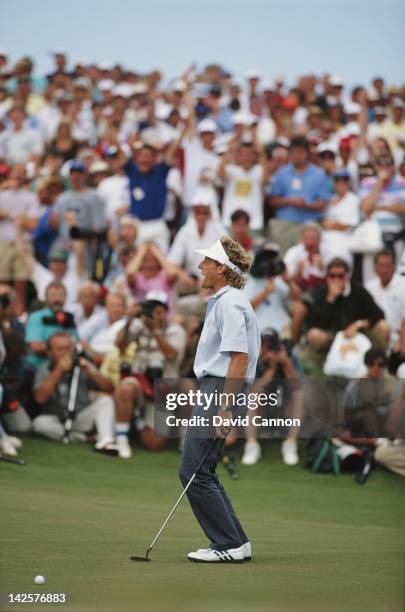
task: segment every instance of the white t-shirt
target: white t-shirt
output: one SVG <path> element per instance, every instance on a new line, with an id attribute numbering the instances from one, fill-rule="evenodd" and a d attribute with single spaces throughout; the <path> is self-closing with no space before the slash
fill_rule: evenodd
<path id="1" fill-rule="evenodd" d="M 264 222 L 263 217 L 263 194 L 262 190 L 263 170 L 261 165 L 256 164 L 248 170 L 243 169 L 241 166 L 229 164 L 225 167 L 225 176 L 226 184 L 223 202 L 222 222 L 228 228 L 231 223 L 231 216 L 236 210 L 241 209 L 247 212 L 250 217 L 250 226 L 252 230 L 259 230 L 263 229 Z"/>
<path id="2" fill-rule="evenodd" d="M 104 179 L 100 182 L 97 188 L 97 193 L 105 201 L 105 213 L 108 220 L 112 222 L 116 220 L 116 210 L 125 206 L 129 206 L 130 200 L 128 176 L 115 175 Z"/>
<path id="3" fill-rule="evenodd" d="M 198 231 L 195 219 L 191 216 L 185 225 L 178 232 L 171 247 L 167 257 L 168 261 L 185 269 L 188 273 L 193 274 L 199 277 L 200 273 L 198 266 L 204 257 L 194 251 L 197 249 L 205 249 L 211 246 L 223 235 L 226 233 L 222 225 L 211 220 L 207 223 L 204 234 L 201 236 Z"/>
<path id="4" fill-rule="evenodd" d="M 312 262 L 308 252 L 302 243 L 300 243 L 289 248 L 285 254 L 283 260 L 286 266 L 289 275 L 294 275 L 297 273 L 299 264 L 304 261 L 303 279 L 309 282 L 310 280 L 323 279 L 326 274 L 325 268 L 327 264 L 333 257 L 325 243 L 321 242 L 319 249 L 319 253 L 323 266 L 322 268 Z"/>
<path id="5" fill-rule="evenodd" d="M 351 261 L 352 258 L 349 245 L 351 230 L 359 224 L 360 220 L 360 208 L 358 196 L 352 192 L 348 192 L 344 197 L 337 201 L 337 196 L 333 197 L 326 208 L 324 218 L 330 221 L 343 224 L 349 226 L 349 230 L 332 230 L 326 229 L 322 230 L 322 239 L 328 246 L 329 251 L 335 256 L 343 257 L 346 261 Z"/>
<path id="6" fill-rule="evenodd" d="M 41 155 L 43 151 L 43 143 L 40 131 L 32 128 L 24 128 L 18 131 L 5 131 L 0 136 L 0 156 L 4 158 L 10 165 L 21 164 L 26 164 L 29 160 L 33 154 Z"/>
<path id="7" fill-rule="evenodd" d="M 374 278 L 366 283 L 365 287 L 372 296 L 377 304 L 383 311 L 386 319 L 390 325 L 393 333 L 397 335 L 400 329 L 402 319 L 405 318 L 405 277 L 397 274 L 394 274 L 389 284 L 385 287 L 383 287 L 379 278 Z"/>
<path id="8" fill-rule="evenodd" d="M 255 310 L 256 316 L 261 333 L 267 327 L 271 327 L 280 333 L 285 327 L 289 325 L 291 321 L 288 310 L 288 301 L 289 287 L 281 277 L 274 277 L 274 291 L 266 297 L 266 298 Z M 250 301 L 264 290 L 267 279 L 255 278 L 248 276 L 247 282 L 245 286 L 244 291 Z"/>
<path id="9" fill-rule="evenodd" d="M 45 300 L 46 287 L 52 282 L 56 280 L 51 271 L 39 263 L 37 263 L 34 267 L 31 279 L 36 289 L 38 297 L 41 301 Z M 65 306 L 67 306 L 77 302 L 79 289 L 82 281 L 78 275 L 75 272 L 68 269 L 61 281 L 65 287 L 66 291 L 66 297 Z"/>
<path id="10" fill-rule="evenodd" d="M 192 140 L 183 142 L 183 147 L 185 158 L 183 193 L 183 205 L 190 206 L 193 198 L 200 184 L 201 179 L 204 174 L 209 173 L 215 175 L 219 162 L 219 157 L 215 152 L 204 149 L 198 137 Z"/>

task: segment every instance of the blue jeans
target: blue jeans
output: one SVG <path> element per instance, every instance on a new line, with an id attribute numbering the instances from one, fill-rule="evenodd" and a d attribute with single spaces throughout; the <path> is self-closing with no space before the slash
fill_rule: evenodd
<path id="1" fill-rule="evenodd" d="M 216 469 L 225 441 L 219 438 L 187 491 L 189 502 L 195 516 L 205 534 L 213 547 L 218 550 L 224 550 L 238 547 L 249 541 L 239 521 L 229 498 L 217 476 Z M 198 431 L 189 427 L 186 434 L 179 473 L 180 479 L 185 488 L 215 436 L 215 432 L 213 428 L 205 430 L 206 437 L 198 437 Z M 218 386 L 218 379 L 205 378 L 200 380 L 200 389 L 204 392 L 213 392 Z M 195 406 L 192 415 L 201 416 L 211 416 L 217 413 L 217 407 L 213 406 L 207 411 L 203 410 L 202 406 Z"/>

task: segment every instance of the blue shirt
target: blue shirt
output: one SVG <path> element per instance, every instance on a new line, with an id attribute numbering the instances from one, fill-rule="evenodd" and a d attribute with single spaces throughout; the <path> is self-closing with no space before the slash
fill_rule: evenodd
<path id="1" fill-rule="evenodd" d="M 74 342 L 78 341 L 78 336 L 75 328 L 66 329 L 59 325 L 48 325 L 43 322 L 44 317 L 54 317 L 54 312 L 48 307 L 43 308 L 43 309 L 36 311 L 29 315 L 28 321 L 25 330 L 25 342 L 28 344 L 32 342 L 46 342 L 54 333 L 62 331 L 68 333 Z M 45 355 L 39 355 L 31 351 L 27 355 L 27 361 L 33 368 L 37 368 L 46 363 L 47 359 Z"/>
<path id="2" fill-rule="evenodd" d="M 125 170 L 129 180 L 130 196 L 130 208 L 129 213 L 144 221 L 149 220 L 153 220 L 162 218 L 166 206 L 167 192 L 166 179 L 171 167 L 164 162 L 157 163 L 148 173 L 141 173 L 137 165 L 133 160 L 129 160 L 125 166 Z"/>
<path id="3" fill-rule="evenodd" d="M 317 200 L 328 200 L 330 197 L 330 192 L 328 178 L 325 172 L 320 168 L 310 163 L 303 172 L 297 172 L 293 164 L 288 164 L 279 169 L 275 175 L 271 187 L 270 195 L 282 197 L 299 197 L 304 199 L 309 206 Z M 292 206 L 284 206 L 276 209 L 276 218 L 283 219 L 291 222 L 300 223 L 319 220 L 323 216 L 323 211 L 312 211 L 308 208 L 302 209 L 296 208 Z"/>
<path id="4" fill-rule="evenodd" d="M 208 300 L 206 316 L 197 349 L 194 365 L 194 371 L 198 379 L 204 376 L 226 377 L 230 363 L 232 352 L 239 352 L 248 354 L 248 365 L 245 379 L 254 379 L 261 343 L 259 327 L 254 311 L 245 293 L 240 290 L 227 285 L 221 289 Z"/>

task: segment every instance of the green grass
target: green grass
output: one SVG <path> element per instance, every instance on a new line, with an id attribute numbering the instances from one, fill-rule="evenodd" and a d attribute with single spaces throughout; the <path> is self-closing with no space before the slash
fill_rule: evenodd
<path id="1" fill-rule="evenodd" d="M 185 553 L 206 544 L 185 499 L 152 553 L 152 563 L 130 563 L 128 554 L 142 555 L 180 492 L 177 470 L 179 457 L 174 451 L 152 454 L 138 450 L 130 462 L 97 455 L 87 446 L 27 440 L 22 454 L 28 464 L 24 468 L 0 462 L 1 511 L 0 560 L 0 609 L 49 610 L 52 606 L 6 605 L 6 594 L 10 592 L 68 592 L 69 604 L 60 609 L 76 611 L 192 611 L 300 611 L 391 612 L 404 610 L 404 493 L 403 480 L 378 468 L 363 487 L 356 485 L 352 475 L 335 476 L 309 473 L 301 468 L 288 468 L 281 464 L 277 442 L 265 447 L 264 460 L 254 467 L 239 466 L 240 481 L 231 481 L 221 466 L 219 472 L 253 544 L 254 559 L 250 564 L 214 566 L 188 563 Z M 32 582 L 37 573 L 46 576 L 46 584 L 40 588 Z"/>

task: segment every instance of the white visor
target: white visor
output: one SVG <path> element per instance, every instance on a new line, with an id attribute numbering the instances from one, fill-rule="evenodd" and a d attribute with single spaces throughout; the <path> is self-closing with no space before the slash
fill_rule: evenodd
<path id="1" fill-rule="evenodd" d="M 195 252 L 214 260 L 221 264 L 225 265 L 232 270 L 238 274 L 242 274 L 242 270 L 237 266 L 230 261 L 222 244 L 220 240 L 218 240 L 214 245 L 207 249 L 196 250 Z"/>

